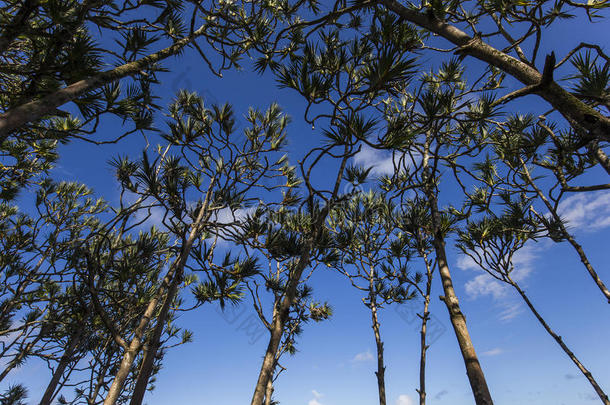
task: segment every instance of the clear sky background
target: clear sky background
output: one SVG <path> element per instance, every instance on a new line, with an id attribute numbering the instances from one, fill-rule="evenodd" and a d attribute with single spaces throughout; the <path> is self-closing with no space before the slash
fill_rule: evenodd
<path id="1" fill-rule="evenodd" d="M 585 379 L 523 304 L 519 296 L 471 265 L 450 246 L 448 252 L 456 289 L 478 354 L 496 404 L 568 405 L 593 403 L 599 400 Z M 333 305 L 334 315 L 329 321 L 307 325 L 297 344 L 298 353 L 282 362 L 287 369 L 276 383 L 275 397 L 284 405 L 371 405 L 377 402 L 375 348 L 369 313 L 361 301 L 361 296 L 341 275 L 321 266 L 312 279 L 315 297 Z M 243 305 L 223 314 L 215 305 L 207 305 L 195 311 L 181 315 L 179 322 L 194 332 L 194 342 L 168 351 L 154 391 L 144 401 L 150 405 L 180 404 L 189 405 L 239 405 L 249 403 L 267 342 L 267 335 L 245 328 L 255 313 L 246 300 Z M 610 308 L 569 245 L 547 241 L 528 245 L 516 263 L 523 275 L 522 283 L 538 310 L 563 338 L 606 391 L 610 391 Z M 172 73 L 162 74 L 162 105 L 166 105 L 179 88 L 198 91 L 207 101 L 232 103 L 240 116 L 251 106 L 263 108 L 276 101 L 293 117 L 289 129 L 289 151 L 294 162 L 303 149 L 319 143 L 322 129 L 313 129 L 302 120 L 303 102 L 293 91 L 278 89 L 271 74 L 259 76 L 250 72 L 246 63 L 242 72 L 229 71 L 220 79 L 212 76 L 193 51 L 188 51 L 181 57 L 165 63 Z M 386 352 L 386 382 L 389 405 L 414 405 L 417 396 L 419 351 L 419 321 L 411 322 L 405 314 L 412 310 L 407 302 L 406 307 L 390 306 L 381 311 L 381 324 Z M 429 404 L 472 405 L 473 400 L 458 346 L 444 306 L 437 298 L 441 293 L 440 279 L 435 278 L 431 311 L 441 332 L 428 351 L 427 386 Z M 77 142 L 62 147 L 59 165 L 54 171 L 55 178 L 82 181 L 111 202 L 117 202 L 118 189 L 107 161 L 118 153 L 140 155 L 143 145 L 142 137 L 134 135 L 117 145 L 100 147 Z M 562 212 L 602 278 L 610 284 L 610 191 L 574 195 L 566 200 Z M 610 45 L 610 26 L 606 21 L 595 24 L 579 19 L 560 24 L 545 36 L 544 50 L 556 50 L 559 59 L 583 40 Z M 30 363 L 8 376 L 1 388 L 18 381 L 28 384 L 32 401 L 39 399 L 50 376 L 44 366 Z M 382 152 L 365 150 L 356 158 L 361 164 L 377 166 L 377 172 L 382 173 L 392 158 Z M 538 114 L 549 108 L 538 97 L 529 96 L 520 105 L 521 110 L 529 109 Z M 466 58 L 467 69 L 478 70 L 472 58 Z M 593 174 L 601 182 L 607 182 L 607 174 Z M 106 126 L 99 130 L 112 132 L 113 128 Z"/>

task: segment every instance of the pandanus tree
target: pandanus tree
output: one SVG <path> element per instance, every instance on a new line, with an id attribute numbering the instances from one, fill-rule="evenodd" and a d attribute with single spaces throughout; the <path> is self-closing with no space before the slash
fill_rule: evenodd
<path id="1" fill-rule="evenodd" d="M 486 122 L 495 112 L 490 97 L 480 97 L 480 101 L 472 101 L 475 97 L 488 89 L 490 84 L 483 79 L 474 81 L 480 85 L 469 90 L 458 59 L 445 63 L 437 73 L 425 74 L 419 82 L 412 85 L 418 60 L 412 56 L 422 45 L 420 33 L 411 25 L 402 23 L 396 16 L 381 7 L 364 3 L 356 5 L 342 21 L 337 15 L 328 26 L 328 31 L 320 34 L 318 42 L 307 43 L 299 53 L 290 54 L 290 63 L 271 67 L 277 71 L 281 85 L 295 89 L 308 100 L 307 118 L 310 122 L 329 117 L 327 113 L 317 113 L 322 106 L 328 107 L 333 121 L 342 113 L 350 116 L 346 123 L 352 128 L 367 128 L 355 133 L 358 138 L 373 148 L 394 150 L 393 164 L 395 173 L 384 180 L 381 187 L 404 195 L 415 190 L 430 210 L 432 242 L 445 294 L 444 298 L 462 354 L 473 393 L 478 404 L 491 404 L 492 400 L 483 372 L 475 352 L 454 288 L 446 256 L 445 245 L 452 224 L 458 217 L 441 210 L 438 200 L 438 184 L 445 164 L 452 168 L 457 190 L 462 191 L 459 173 L 462 169 L 456 160 L 474 158 L 485 145 L 481 142 L 487 134 L 490 123 Z M 353 39 L 344 39 L 339 32 L 344 24 L 360 35 Z M 365 9 L 373 12 L 369 19 L 361 18 Z M 306 35 L 313 36 L 314 29 Z"/>
<path id="2" fill-rule="evenodd" d="M 166 70 L 160 65 L 165 59 L 178 56 L 191 46 L 200 54 L 202 64 L 211 74 L 221 75 L 222 71 L 238 65 L 239 57 L 250 48 L 263 47 L 277 21 L 290 17 L 290 12 L 278 14 L 272 5 L 262 3 L 213 1 L 209 3 L 172 1 L 118 2 L 112 0 L 56 1 L 23 0 L 6 3 L 0 9 L 0 20 L 3 28 L 0 34 L 0 93 L 1 97 L 0 140 L 21 138 L 34 142 L 45 139 L 67 140 L 84 137 L 94 132 L 102 115 L 108 113 L 133 122 L 133 128 L 126 133 L 149 127 L 153 111 L 159 107 L 154 104 L 155 95 L 153 89 L 158 82 L 158 73 Z M 72 101 L 79 113 L 60 111 L 60 107 Z M 296 7 L 306 6 L 308 1 L 299 1 Z"/>
<path id="3" fill-rule="evenodd" d="M 561 336 L 556 333 L 544 319 L 524 290 L 518 283 L 519 277 L 514 274 L 520 269 L 515 269 L 513 262 L 515 256 L 529 241 L 535 241 L 546 228 L 531 210 L 531 200 L 525 200 L 522 196 L 514 200 L 508 192 L 500 195 L 502 200 L 503 212 L 497 216 L 492 213 L 479 220 L 469 221 L 468 226 L 460 234 L 458 247 L 479 266 L 494 278 L 513 287 L 523 299 L 527 306 L 548 334 L 552 337 L 590 383 L 596 393 L 604 404 L 609 404 L 610 400 L 591 373 L 576 356 Z"/>
<path id="4" fill-rule="evenodd" d="M 259 206 L 254 214 L 248 217 L 243 227 L 241 237 L 248 254 L 260 256 L 266 265 L 265 272 L 261 269 L 256 276 L 246 282 L 246 286 L 249 291 L 255 311 L 264 327 L 272 338 L 274 321 L 279 317 L 278 309 L 285 294 L 287 286 L 296 265 L 300 248 L 299 235 L 310 226 L 310 217 L 294 210 L 293 206 L 299 200 L 290 198 L 283 201 L 279 207 Z M 319 322 L 329 318 L 332 314 L 332 309 L 328 303 L 322 303 L 312 298 L 313 290 L 307 283 L 318 265 L 315 258 L 322 256 L 327 263 L 329 258 L 314 252 L 307 274 L 302 276 L 283 325 L 284 330 L 279 344 L 275 353 L 269 351 L 269 344 L 266 350 L 264 359 L 273 355 L 273 360 L 264 395 L 264 405 L 273 405 L 274 384 L 285 369 L 280 362 L 284 354 L 294 355 L 297 351 L 297 338 L 303 332 L 305 325 L 311 321 Z M 324 247 L 318 246 L 322 253 Z"/>
<path id="5" fill-rule="evenodd" d="M 332 312 L 327 304 L 321 304 L 310 299 L 311 289 L 305 283 L 316 264 L 321 262 L 329 263 L 336 259 L 331 249 L 331 238 L 325 226 L 325 222 L 331 210 L 340 198 L 340 187 L 347 162 L 353 147 L 350 143 L 351 134 L 346 134 L 343 144 L 336 142 L 327 147 L 315 149 L 311 152 L 313 164 L 308 166 L 308 156 L 300 164 L 305 186 L 304 198 L 289 188 L 277 210 L 258 210 L 247 222 L 243 237 L 250 240 L 246 242 L 279 265 L 278 272 L 265 284 L 273 293 L 273 300 L 271 316 L 265 317 L 262 313 L 262 306 L 258 302 L 256 308 L 270 334 L 267 346 L 252 399 L 252 405 L 260 405 L 270 402 L 273 388 L 273 380 L 280 357 L 284 352 L 294 350 L 294 339 L 304 323 L 310 320 L 318 321 L 328 318 Z M 314 165 L 334 148 L 340 148 L 341 162 L 330 190 L 316 190 L 310 175 Z M 288 175 L 288 183 L 296 185 L 301 181 L 294 175 Z M 294 167 L 286 170 L 293 171 Z"/>
<path id="6" fill-rule="evenodd" d="M 106 209 L 104 201 L 91 199 L 91 191 L 84 186 L 76 183 L 55 183 L 46 180 L 38 191 L 34 211 L 30 216 L 5 203 L 2 204 L 1 262 L 3 279 L 0 310 L 1 322 L 0 335 L 4 337 L 1 354 L 4 368 L 0 372 L 0 380 L 4 379 L 10 372 L 23 363 L 31 356 L 44 356 L 49 354 L 48 349 L 54 346 L 57 329 L 62 325 L 66 297 L 69 293 L 76 269 L 67 262 L 71 253 L 97 229 L 100 220 L 96 217 Z"/>
<path id="7" fill-rule="evenodd" d="M 492 181 L 491 187 L 507 187 L 534 197 L 539 201 L 541 208 L 531 207 L 539 222 L 546 225 L 549 231 L 548 235 L 556 242 L 567 241 L 577 254 L 585 269 L 605 298 L 610 304 L 610 291 L 599 275 L 585 251 L 561 216 L 560 205 L 566 199 L 566 195 L 574 193 L 593 193 L 609 189 L 609 184 L 578 184 L 585 175 L 590 174 L 595 165 L 595 159 L 589 154 L 569 153 L 569 144 L 575 135 L 570 130 L 558 130 L 554 124 L 547 122 L 542 116 L 537 119 L 530 115 L 509 117 L 493 134 L 495 154 L 503 165 L 488 163 L 485 169 L 488 173 L 497 175 L 488 176 Z M 548 176 L 552 172 L 553 177 Z"/>
<path id="8" fill-rule="evenodd" d="M 428 339 L 428 322 L 430 318 L 430 308 L 433 276 L 436 264 L 433 258 L 433 249 L 431 241 L 431 218 L 425 204 L 418 200 L 411 199 L 402 202 L 396 216 L 399 218 L 397 226 L 403 234 L 402 238 L 408 240 L 408 246 L 423 262 L 423 268 L 425 272 L 416 272 L 414 276 L 406 279 L 412 285 L 414 290 L 423 301 L 422 310 L 418 315 L 421 320 L 420 337 L 419 386 L 417 390 L 420 405 L 425 405 L 426 397 L 426 368 L 427 352 L 429 348 Z"/>
<path id="9" fill-rule="evenodd" d="M 608 107 L 608 55 L 604 52 L 602 43 L 591 43 L 589 38 L 576 38 L 563 49 L 553 49 L 546 55 L 547 49 L 558 46 L 553 40 L 553 30 L 570 19 L 578 18 L 602 25 L 604 9 L 610 6 L 607 1 L 576 2 L 568 0 L 533 2 L 485 1 L 400 1 L 396 0 L 364 1 L 350 4 L 341 0 L 330 3 L 313 16 L 300 12 L 300 19 L 280 32 L 286 41 L 276 40 L 285 47 L 276 46 L 268 50 L 260 62 L 262 66 L 272 65 L 274 52 L 286 55 L 299 45 L 299 41 L 324 28 L 340 26 L 346 30 L 357 30 L 383 13 L 394 19 L 397 27 L 412 26 L 420 30 L 420 52 L 431 60 L 447 59 L 446 55 L 457 55 L 461 61 L 480 62 L 483 71 L 480 82 L 488 84 L 488 90 L 495 106 L 517 106 L 521 97 L 534 95 L 548 103 L 551 112 L 555 112 L 573 128 L 575 136 L 567 146 L 569 151 L 576 153 L 580 150 L 587 150 L 606 171 L 610 170 L 610 162 L 604 150 L 610 138 L 610 119 L 607 115 Z M 574 86 L 565 83 L 564 79 L 577 79 Z M 508 87 L 518 89 L 507 92 Z"/>
<path id="10" fill-rule="evenodd" d="M 426 233 L 429 234 L 444 294 L 441 298 L 447 308 L 454 331 L 456 335 L 476 404 L 492 404 L 492 399 L 466 323 L 466 319 L 460 308 L 458 297 L 454 287 L 446 252 L 446 245 L 460 221 L 470 214 L 450 206 L 443 209 L 441 202 L 444 195 L 451 194 L 454 205 L 457 197 L 467 198 L 470 192 L 467 185 L 479 177 L 474 171 L 468 169 L 469 165 L 479 160 L 488 143 L 489 120 L 495 113 L 490 99 L 481 94 L 485 87 L 467 91 L 463 71 L 458 61 L 442 64 L 440 69 L 422 75 L 420 86 L 404 93 L 402 97 L 387 103 L 385 111 L 387 130 L 378 144 L 395 150 L 395 173 L 381 178 L 381 187 L 389 192 L 394 190 L 396 197 L 403 200 L 414 199 L 425 206 L 429 215 Z"/>
<path id="11" fill-rule="evenodd" d="M 277 74 L 280 86 L 295 90 L 308 101 L 304 118 L 314 127 L 322 127 L 325 144 L 311 148 L 299 165 L 304 186 L 298 210 L 309 218 L 307 228 L 301 230 L 299 252 L 284 295 L 277 309 L 278 315 L 272 324 L 272 334 L 252 400 L 253 405 L 263 404 L 266 388 L 273 369 L 274 358 L 281 341 L 285 323 L 302 276 L 325 239 L 324 222 L 335 204 L 345 198 L 341 186 L 350 183 L 346 169 L 349 159 L 359 151 L 358 142 L 366 139 L 374 133 L 375 121 L 366 119 L 365 111 L 376 108 L 381 99 L 405 84 L 413 75 L 415 64 L 411 52 L 417 43 L 417 32 L 406 26 L 396 26 L 394 20 L 381 12 L 366 27 L 361 27 L 363 32 L 373 32 L 377 34 L 355 39 L 344 39 L 340 32 L 342 25 L 330 19 L 327 25 L 319 25 L 327 29 L 318 31 L 313 24 L 295 22 L 297 31 L 280 31 L 288 34 L 287 43 L 282 42 L 282 36 L 278 37 L 277 48 L 268 49 L 265 56 L 256 61 L 258 69 L 263 70 L 269 67 Z M 329 176 L 327 170 L 325 176 L 326 183 L 321 187 L 316 179 L 316 170 L 322 161 L 328 161 L 335 158 L 336 175 Z M 287 57 L 284 61 L 274 60 L 276 50 Z"/>
<path id="12" fill-rule="evenodd" d="M 367 192 L 357 192 L 347 200 L 336 206 L 331 212 L 328 226 L 333 233 L 339 260 L 335 266 L 338 271 L 345 275 L 353 286 L 364 294 L 362 301 L 370 311 L 372 327 L 376 345 L 377 369 L 375 373 L 377 379 L 379 403 L 383 405 L 387 404 L 385 378 L 384 345 L 381 333 L 381 325 L 379 311 L 391 303 L 402 303 L 414 297 L 414 292 L 410 291 L 409 275 L 407 269 L 410 254 L 407 241 L 399 232 L 395 215 L 397 210 L 392 203 L 384 198 L 383 194 L 371 191 Z"/>
<path id="13" fill-rule="evenodd" d="M 255 198 L 255 189 L 265 189 L 264 180 L 280 174 L 283 159 L 279 152 L 284 141 L 287 119 L 275 104 L 263 113 L 251 109 L 246 117 L 249 125 L 240 133 L 236 132 L 234 115 L 230 106 L 214 106 L 210 109 L 205 107 L 201 98 L 192 93 L 180 92 L 176 100 L 169 108 L 169 132 L 164 136 L 168 146 L 158 148 L 158 156 L 152 161 L 145 150 L 140 161 L 118 158 L 114 163 L 122 189 L 122 205 L 118 216 L 137 210 L 151 212 L 156 209 L 162 226 L 166 228 L 172 245 L 171 254 L 165 274 L 161 279 L 155 293 L 146 299 L 146 309 L 139 317 L 138 324 L 130 338 L 122 342 L 124 357 L 103 403 L 107 405 L 116 403 L 138 354 L 143 349 L 148 332 L 152 331 L 146 344 L 147 348 L 140 368 L 131 403 L 138 404 L 142 401 L 159 347 L 159 339 L 165 328 L 170 311 L 185 277 L 191 255 L 203 263 L 212 259 L 216 243 L 214 238 L 226 224 L 218 215 L 221 210 L 232 212 L 247 207 Z M 235 280 L 247 276 L 252 266 L 236 265 L 233 274 Z M 226 293 L 236 288 L 237 283 L 228 283 Z M 201 274 L 215 276 L 204 268 Z"/>

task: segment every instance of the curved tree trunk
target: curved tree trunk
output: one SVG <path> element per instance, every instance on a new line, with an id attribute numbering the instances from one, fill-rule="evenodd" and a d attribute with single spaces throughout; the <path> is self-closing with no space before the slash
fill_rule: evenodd
<path id="1" fill-rule="evenodd" d="M 171 304 L 177 293 L 178 285 L 182 277 L 181 273 L 175 277 L 162 305 L 159 315 L 157 317 L 157 321 L 148 345 L 148 349 L 143 357 L 142 363 L 130 402 L 130 405 L 140 405 L 142 402 L 147 389 L 149 380 L 152 374 L 155 359 L 158 353 L 160 342 L 169 312 Z"/>
<path id="2" fill-rule="evenodd" d="M 210 196 L 214 183 L 214 179 L 212 179 L 205 197 L 204 202 L 198 213 L 197 217 L 193 223 L 188 237 L 181 250 L 180 255 L 174 262 L 165 276 L 156 296 L 149 303 L 135 330 L 134 335 L 129 345 L 126 349 L 114 379 L 109 389 L 103 405 L 114 405 L 117 401 L 133 365 L 136 357 L 142 347 L 142 340 L 149 323 L 153 316 L 161 299 L 165 296 L 165 300 L 159 316 L 163 315 L 163 311 L 165 304 L 169 305 L 174 298 L 178 290 L 177 286 L 182 277 L 186 263 L 192 247 L 200 232 L 200 227 L 203 221 L 209 217 L 208 209 Z M 154 359 L 156 352 L 151 345 L 150 349 L 147 353 Z M 165 321 L 158 317 L 157 324 L 160 328 L 164 327 Z M 144 389 L 145 390 L 148 380 L 146 378 Z"/>
<path id="3" fill-rule="evenodd" d="M 550 327 L 535 308 L 525 293 L 516 283 L 510 280 L 510 284 L 516 289 L 539 322 L 547 332 L 559 345 L 581 372 L 589 382 L 597 394 L 605 405 L 610 405 L 610 401 L 608 397 L 591 374 L 578 359 L 562 340 L 561 336 L 557 335 Z"/>

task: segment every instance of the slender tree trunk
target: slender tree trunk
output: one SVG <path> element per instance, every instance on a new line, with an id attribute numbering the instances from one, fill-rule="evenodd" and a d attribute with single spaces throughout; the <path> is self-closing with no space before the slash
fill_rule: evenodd
<path id="1" fill-rule="evenodd" d="M 208 210 L 209 202 L 215 179 L 213 178 L 208 189 L 202 206 L 198 213 L 198 215 L 192 225 L 191 231 L 181 251 L 180 255 L 172 265 L 169 271 L 165 276 L 157 294 L 149 303 L 134 333 L 134 336 L 126 349 L 121 363 L 110 388 L 104 401 L 104 405 L 114 405 L 118 398 L 137 355 L 142 345 L 142 339 L 148 325 L 156 309 L 161 297 L 166 296 L 166 300 L 172 301 L 177 291 L 177 283 L 181 278 L 189 255 L 193 244 L 198 237 L 201 224 L 205 218 L 209 216 Z M 148 353 L 152 356 L 156 355 L 151 348 Z"/>
<path id="2" fill-rule="evenodd" d="M 382 0 L 383 4 L 390 10 L 405 20 L 423 28 L 447 40 L 458 47 L 461 53 L 472 56 L 511 75 L 524 84 L 532 87 L 531 92 L 539 95 L 561 113 L 569 122 L 575 122 L 590 132 L 590 138 L 601 140 L 610 141 L 610 119 L 580 100 L 551 79 L 547 83 L 543 83 L 543 75 L 535 68 L 491 46 L 478 38 L 473 38 L 458 28 L 427 14 L 406 7 L 396 0 Z"/>
<path id="3" fill-rule="evenodd" d="M 533 305 L 523 290 L 514 282 L 510 280 L 510 284 L 516 289 L 539 322 L 543 326 L 547 332 L 559 345 L 586 378 L 602 401 L 606 405 L 610 405 L 610 401 L 608 397 L 588 370 L 584 366 L 567 346 L 561 337 L 554 332 L 538 312 Z"/>
<path id="4" fill-rule="evenodd" d="M 266 352 L 263 361 L 251 403 L 251 405 L 262 405 L 264 400 L 265 392 L 268 382 L 272 378 L 277 354 L 290 308 L 294 302 L 297 290 L 299 284 L 304 270 L 309 265 L 311 252 L 314 246 L 314 241 L 317 236 L 319 230 L 323 228 L 324 223 L 332 204 L 337 196 L 345 168 L 350 157 L 347 153 L 348 147 L 346 144 L 345 149 L 346 154 L 343 158 L 336 178 L 332 194 L 330 200 L 324 208 L 320 212 L 313 225 L 314 233 L 309 241 L 303 245 L 303 251 L 295 268 L 291 275 L 286 288 L 286 292 L 279 304 L 274 306 L 274 314 L 271 327 L 271 334 Z"/>
<path id="5" fill-rule="evenodd" d="M 177 293 L 178 285 L 183 276 L 180 272 L 174 279 L 166 297 L 158 317 L 157 323 L 150 340 L 146 353 L 144 354 L 142 364 L 130 402 L 130 405 L 140 405 L 143 400 L 153 368 L 155 359 L 159 349 L 161 337 L 165 326 L 171 304 Z"/>
<path id="6" fill-rule="evenodd" d="M 67 367 L 72 360 L 74 352 L 81 342 L 82 341 L 83 329 L 79 328 L 72 336 L 69 344 L 62 356 L 56 368 L 39 404 L 42 405 L 50 405 L 56 394 L 57 387 L 61 378 L 64 374 Z"/>
<path id="7" fill-rule="evenodd" d="M 534 189 L 538 196 L 543 202 L 552 216 L 559 226 L 563 235 L 572 246 L 579 256 L 580 260 L 587 270 L 589 274 L 609 303 L 610 303 L 610 290 L 605 285 L 589 261 L 582 247 L 568 231 L 565 227 L 560 217 L 551 203 L 540 189 L 535 183 L 524 161 L 520 160 L 523 173 L 528 182 Z"/>
<path id="8" fill-rule="evenodd" d="M 377 312 L 377 304 L 374 295 L 374 291 L 371 291 L 371 299 L 370 306 L 372 321 L 372 326 L 375 338 L 377 355 L 377 370 L 375 374 L 377 378 L 379 401 L 379 405 L 386 405 L 385 373 L 384 358 L 384 345 L 381 339 L 380 332 L 380 327 Z"/>
<path id="9" fill-rule="evenodd" d="M 285 323 L 288 317 L 290 308 L 294 301 L 296 294 L 297 288 L 304 270 L 309 263 L 310 255 L 310 251 L 312 247 L 311 241 L 305 247 L 305 251 L 301 256 L 297 265 L 287 285 L 286 293 L 279 303 L 275 305 L 269 340 L 267 348 L 264 356 L 259 375 L 251 403 L 251 405 L 262 405 L 264 400 L 267 386 L 272 377 L 275 366 L 276 356 L 284 331 Z"/>
<path id="10" fill-rule="evenodd" d="M 435 188 L 436 178 L 433 174 L 435 169 L 429 165 L 430 155 L 430 148 L 433 138 L 429 132 L 426 137 L 422 159 L 422 174 L 423 190 L 427 198 L 428 207 L 430 211 L 433 237 L 432 243 L 436 256 L 436 261 L 445 296 L 440 297 L 447 307 L 452 325 L 460 348 L 469 381 L 476 405 L 493 405 L 493 401 L 483 372 L 466 325 L 466 319 L 460 308 L 458 299 L 453 286 L 452 279 L 446 256 L 445 245 L 445 238 L 441 226 L 441 217 L 438 207 L 437 192 Z"/>
<path id="11" fill-rule="evenodd" d="M 47 115 L 52 115 L 58 107 L 76 99 L 82 94 L 128 76 L 134 75 L 153 64 L 176 54 L 198 37 L 204 34 L 206 28 L 202 27 L 192 34 L 157 52 L 142 58 L 69 85 L 40 99 L 29 102 L 14 108 L 0 115 L 0 143 L 4 142 L 12 131 L 30 122 L 36 121 Z"/>
<path id="12" fill-rule="evenodd" d="M 425 263 L 427 276 L 426 289 L 424 295 L 424 304 L 423 313 L 421 316 L 422 324 L 421 322 L 420 339 L 420 356 L 419 377 L 420 385 L 417 391 L 419 395 L 419 401 L 420 405 L 425 405 L 426 397 L 425 379 L 426 365 L 426 356 L 428 348 L 429 347 L 426 342 L 427 326 L 427 322 L 429 318 L 429 308 L 431 291 L 432 277 L 432 269 L 428 262 L 427 256 L 424 252 L 423 256 Z"/>
<path id="13" fill-rule="evenodd" d="M 435 250 L 439 272 L 442 282 L 445 297 L 441 297 L 445 304 L 449 312 L 451 322 L 458 341 L 475 401 L 477 405 L 492 405 L 493 401 L 487 385 L 485 377 L 474 348 L 466 323 L 466 319 L 460 308 L 458 299 L 452 284 L 452 279 L 446 257 L 445 244 L 444 237 L 439 227 L 440 219 L 440 214 L 438 210 L 436 197 L 429 193 L 429 203 L 431 208 L 434 231 L 433 246 Z"/>

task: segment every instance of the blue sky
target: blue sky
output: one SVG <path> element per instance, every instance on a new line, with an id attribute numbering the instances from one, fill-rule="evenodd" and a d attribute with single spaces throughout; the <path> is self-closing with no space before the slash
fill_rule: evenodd
<path id="1" fill-rule="evenodd" d="M 538 323 L 514 292 L 496 283 L 480 270 L 474 268 L 451 246 L 448 251 L 457 293 L 496 404 L 588 404 L 598 400 L 588 383 Z M 278 380 L 275 397 L 285 405 L 371 405 L 377 400 L 374 353 L 375 348 L 368 310 L 362 305 L 359 294 L 337 272 L 320 267 L 311 279 L 317 299 L 331 303 L 335 312 L 331 320 L 307 326 L 298 341 L 298 353 L 282 362 L 287 369 Z M 255 340 L 243 326 L 255 311 L 245 304 L 231 314 L 223 314 L 212 304 L 182 315 L 179 322 L 194 332 L 194 342 L 171 350 L 167 355 L 155 389 L 144 401 L 150 405 L 179 404 L 237 405 L 249 403 L 267 342 L 264 334 Z M 544 242 L 528 245 L 517 262 L 524 286 L 534 303 L 549 323 L 563 338 L 606 390 L 610 392 L 610 351 L 607 344 L 610 333 L 610 310 L 569 245 Z M 295 160 L 305 148 L 317 143 L 320 138 L 320 129 L 313 129 L 302 120 L 303 101 L 294 92 L 278 89 L 270 75 L 257 76 L 247 70 L 226 72 L 221 80 L 209 74 L 193 51 L 165 64 L 172 72 L 161 75 L 163 106 L 180 87 L 195 90 L 213 102 L 231 102 L 241 115 L 251 106 L 263 108 L 276 101 L 293 117 L 288 132 L 290 157 Z M 410 323 L 400 315 L 406 310 L 391 306 L 381 312 L 381 324 L 386 350 L 386 380 L 389 405 L 410 405 L 415 403 L 418 381 L 419 339 L 417 323 Z M 428 351 L 427 383 L 429 404 L 461 405 L 474 403 L 456 341 L 444 305 L 438 299 L 441 285 L 435 279 L 431 312 L 444 330 Z M 118 192 L 107 161 L 119 152 L 140 155 L 143 144 L 141 137 L 135 135 L 115 146 L 99 147 L 78 142 L 62 147 L 60 164 L 54 172 L 59 179 L 84 181 L 111 202 L 117 202 Z M 610 284 L 608 237 L 610 226 L 610 192 L 596 192 L 569 198 L 561 211 L 603 279 Z M 542 45 L 548 50 L 557 49 L 559 57 L 582 41 L 609 43 L 607 21 L 595 25 L 580 19 L 559 25 L 545 36 L 551 40 Z M 39 364 L 29 364 L 8 377 L 2 387 L 14 382 L 24 382 L 30 387 L 30 399 L 39 398 L 49 375 Z M 392 161 L 387 154 L 366 150 L 357 158 L 364 164 L 376 166 L 379 173 Z M 537 97 L 527 97 L 519 106 L 541 113 L 545 108 Z M 607 182 L 606 174 L 594 173 L 592 179 Z"/>

